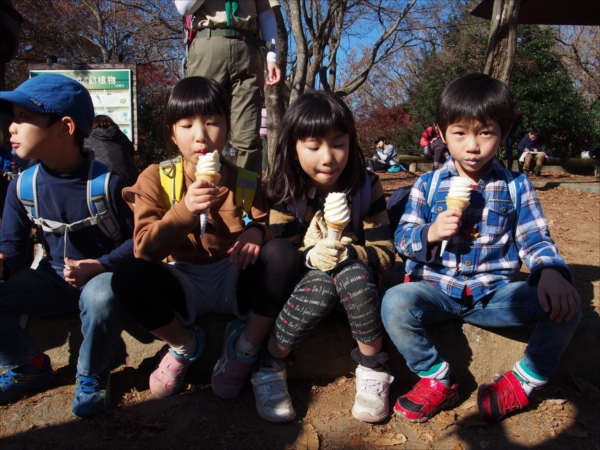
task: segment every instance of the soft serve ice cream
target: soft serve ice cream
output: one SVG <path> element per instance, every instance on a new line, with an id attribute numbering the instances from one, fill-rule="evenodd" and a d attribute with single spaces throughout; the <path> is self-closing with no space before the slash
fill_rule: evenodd
<path id="1" fill-rule="evenodd" d="M 470 197 L 472 190 L 472 181 L 466 178 L 458 176 L 453 176 L 450 181 L 450 186 L 446 201 L 447 209 L 453 209 L 462 212 L 467 208 L 470 202 Z M 448 239 L 442 240 L 440 256 L 443 254 L 448 243 Z"/>
<path id="2" fill-rule="evenodd" d="M 196 180 L 201 180 L 210 182 L 216 185 L 221 178 L 220 171 L 221 164 L 219 160 L 219 153 L 216 149 L 214 152 L 200 155 L 196 167 Z M 208 210 L 200 212 L 200 237 L 203 238 L 205 233 L 207 222 Z"/>
<path id="3" fill-rule="evenodd" d="M 327 224 L 328 230 L 328 238 L 334 240 L 340 240 L 343 230 L 350 221 L 350 212 L 347 201 L 346 194 L 342 193 L 333 192 L 329 193 L 325 201 L 324 210 L 324 218 Z"/>

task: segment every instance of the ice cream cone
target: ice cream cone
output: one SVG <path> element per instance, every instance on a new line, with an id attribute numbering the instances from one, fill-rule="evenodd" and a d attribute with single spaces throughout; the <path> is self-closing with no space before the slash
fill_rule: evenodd
<path id="1" fill-rule="evenodd" d="M 455 198 L 451 197 L 447 197 L 446 200 L 447 209 L 451 209 L 460 211 L 464 211 L 468 206 L 470 202 L 463 199 Z"/>
<path id="2" fill-rule="evenodd" d="M 217 185 L 221 177 L 222 176 L 218 173 L 197 173 L 195 174 L 197 182 L 198 181 L 205 181 L 215 184 L 213 185 Z"/>
<path id="3" fill-rule="evenodd" d="M 340 223 L 326 222 L 328 230 L 328 234 L 327 238 L 331 240 L 337 241 L 341 240 L 342 234 L 348 222 L 344 223 Z"/>
<path id="4" fill-rule="evenodd" d="M 196 181 L 206 181 L 211 183 L 216 186 L 222 176 L 218 173 L 196 173 Z M 207 224 L 208 210 L 206 210 L 201 212 L 199 217 L 200 221 L 200 238 L 202 239 L 204 236 Z"/>
<path id="5" fill-rule="evenodd" d="M 447 209 L 457 210 L 462 212 L 467 208 L 470 202 L 463 199 L 456 198 L 452 197 L 447 197 L 446 200 Z M 443 239 L 440 249 L 440 256 L 443 255 L 448 243 L 448 239 Z"/>

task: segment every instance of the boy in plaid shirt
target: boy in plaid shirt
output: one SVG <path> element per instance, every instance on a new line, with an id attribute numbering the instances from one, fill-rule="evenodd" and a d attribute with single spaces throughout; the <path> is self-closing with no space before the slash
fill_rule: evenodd
<path id="1" fill-rule="evenodd" d="M 496 156 L 497 149 L 512 126 L 514 105 L 511 93 L 504 83 L 481 74 L 471 74 L 458 79 L 447 85 L 438 102 L 435 120 L 452 156 L 439 171 L 422 175 L 413 186 L 406 209 L 395 233 L 395 247 L 406 259 L 406 282 L 388 290 L 382 301 L 382 318 L 387 332 L 412 371 L 421 378 L 412 390 L 398 399 L 393 410 L 400 416 L 414 422 L 424 422 L 440 410 L 458 402 L 457 386 L 451 377 L 448 363 L 441 358 L 423 326 L 452 318 L 461 318 L 466 322 L 485 327 L 504 327 L 537 324 L 522 359 L 510 371 L 496 375 L 492 382 L 478 387 L 478 403 L 480 414 L 488 421 L 497 420 L 511 412 L 524 408 L 533 389 L 542 387 L 556 369 L 581 317 L 580 298 L 573 285 L 573 277 L 552 240 L 535 190 L 527 178 L 504 168 Z M 468 178 L 473 186 L 468 207 L 462 212 L 447 208 L 445 201 L 452 177 Z M 522 259 L 531 270 L 527 282 L 512 282 L 520 267 Z M 447 250 L 440 254 L 442 240 L 448 240 Z"/>

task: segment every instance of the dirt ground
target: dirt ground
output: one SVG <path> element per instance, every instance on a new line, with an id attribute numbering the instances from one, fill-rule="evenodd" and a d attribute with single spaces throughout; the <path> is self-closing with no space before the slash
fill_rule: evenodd
<path id="1" fill-rule="evenodd" d="M 269 424 L 256 416 L 252 388 L 247 384 L 238 399 L 228 401 L 217 398 L 210 389 L 210 373 L 221 347 L 217 341 L 190 370 L 187 379 L 188 384 L 181 394 L 167 400 L 158 400 L 148 391 L 148 376 L 157 362 L 147 349 L 158 344 L 129 323 L 126 333 L 132 336 L 116 363 L 112 378 L 113 407 L 106 413 L 86 421 L 70 415 L 78 340 L 78 317 L 61 318 L 59 328 L 50 318 L 33 324 L 51 329 L 45 347 L 64 346 L 68 362 L 54 365 L 56 376 L 49 390 L 24 395 L 12 404 L 0 407 L 0 450 L 20 449 L 188 448 L 225 449 L 436 449 L 600 449 L 600 385 L 598 376 L 591 380 L 572 375 L 553 378 L 546 389 L 532 396 L 531 405 L 522 412 L 493 425 L 482 422 L 478 416 L 475 398 L 476 384 L 468 383 L 460 389 L 461 401 L 454 409 L 440 413 L 427 424 L 412 424 L 393 416 L 381 424 L 369 425 L 356 421 L 351 415 L 354 392 L 353 364 L 348 354 L 353 346 L 346 319 L 340 314 L 333 313 L 316 329 L 314 334 L 296 354 L 297 364 L 289 370 L 290 391 L 297 413 L 296 421 L 282 425 Z M 600 195 L 557 187 L 538 191 L 553 237 L 573 271 L 584 305 L 584 317 L 577 332 L 598 336 L 600 327 Z M 401 368 L 404 360 L 391 348 L 395 380 L 391 390 L 391 400 L 409 390 L 417 379 Z M 386 193 L 390 195 L 397 187 L 413 184 L 415 177 L 410 174 L 381 174 Z M 542 181 L 595 184 L 593 177 L 548 174 L 537 178 Z M 207 318 L 202 322 L 209 335 L 219 335 L 225 322 Z M 394 269 L 386 276 L 383 289 L 400 281 L 403 275 Z M 597 348 L 580 348 L 593 361 L 600 354 Z M 126 362 L 135 359 L 141 362 L 131 365 Z M 561 373 L 571 373 L 568 366 Z"/>

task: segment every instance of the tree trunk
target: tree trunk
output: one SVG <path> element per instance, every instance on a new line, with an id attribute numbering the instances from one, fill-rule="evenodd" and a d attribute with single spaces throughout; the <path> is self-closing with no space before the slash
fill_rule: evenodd
<path id="1" fill-rule="evenodd" d="M 286 70 L 288 54 L 288 34 L 280 8 L 273 8 L 277 22 L 277 46 L 279 66 L 282 72 L 280 84 L 273 86 L 266 86 L 265 93 L 265 106 L 267 110 L 268 126 L 268 137 L 267 141 L 268 149 L 268 160 L 267 177 L 270 176 L 270 171 L 273 164 L 273 160 L 277 143 L 279 131 L 281 127 L 281 120 L 285 111 L 285 88 Z"/>
<path id="2" fill-rule="evenodd" d="M 292 82 L 289 102 L 291 103 L 299 96 L 303 94 L 305 88 L 308 63 L 308 47 L 303 29 L 301 0 L 292 0 L 290 3 L 290 11 L 291 15 L 290 19 L 292 32 L 294 36 L 294 40 L 296 45 L 297 61 L 297 65 Z"/>
<path id="3" fill-rule="evenodd" d="M 509 84 L 516 48 L 516 43 L 518 19 L 521 0 L 494 0 L 486 62 L 484 73 Z"/>

